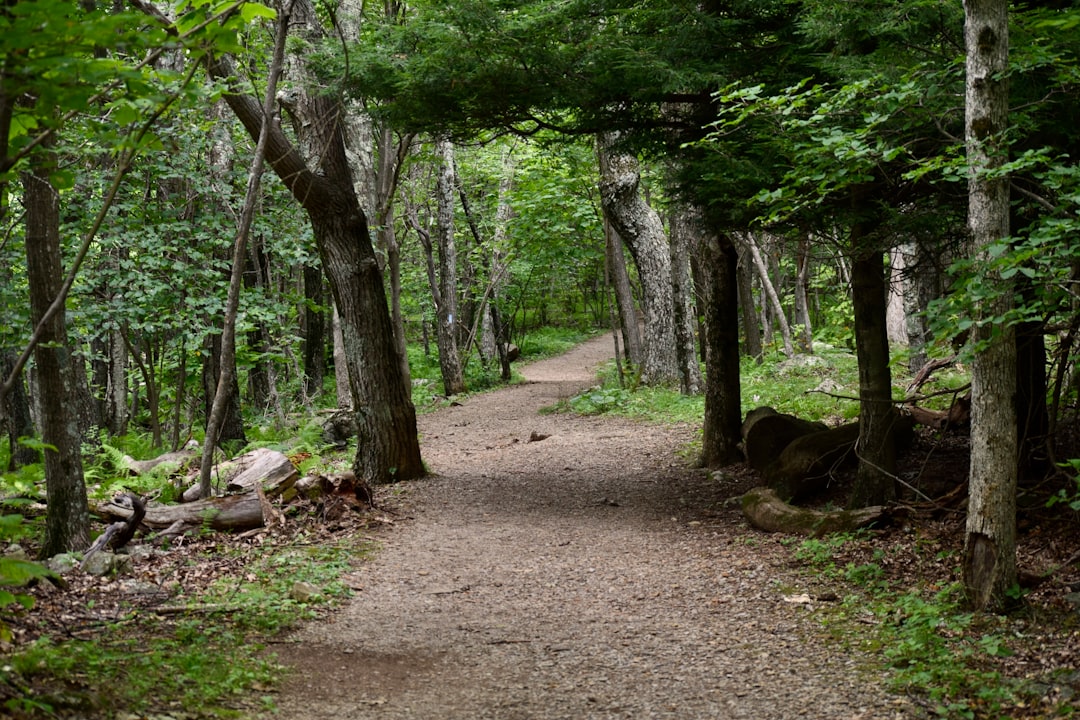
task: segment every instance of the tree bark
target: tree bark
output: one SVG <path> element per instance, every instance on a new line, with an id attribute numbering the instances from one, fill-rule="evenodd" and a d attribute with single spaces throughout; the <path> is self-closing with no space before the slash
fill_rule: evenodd
<path id="1" fill-rule="evenodd" d="M 680 375 L 680 392 L 684 395 L 695 395 L 701 393 L 704 386 L 700 365 L 697 359 L 695 332 L 695 315 L 689 257 L 692 249 L 699 241 L 703 230 L 701 209 L 683 206 L 674 212 L 671 220 L 670 249 L 675 319 L 676 350 Z"/>
<path id="2" fill-rule="evenodd" d="M 466 392 L 457 337 L 458 310 L 457 293 L 457 257 L 454 234 L 455 166 L 453 145 L 447 138 L 439 138 L 435 144 L 435 154 L 439 159 L 436 187 L 437 212 L 436 239 L 438 250 L 438 264 L 437 291 L 435 295 L 437 325 L 436 334 L 441 372 L 446 396 Z"/>
<path id="3" fill-rule="evenodd" d="M 898 416 L 893 408 L 889 348 L 886 327 L 887 284 L 883 250 L 872 248 L 858 249 L 864 243 L 875 244 L 861 223 L 855 223 L 851 239 L 856 255 L 852 263 L 852 291 L 854 311 L 854 330 L 858 363 L 860 404 L 859 439 L 856 448 L 859 464 L 848 507 L 855 508 L 885 504 L 895 499 L 896 447 L 893 430 Z"/>
<path id="4" fill-rule="evenodd" d="M 304 343 L 303 349 L 304 392 L 305 400 L 313 398 L 321 392 L 327 369 L 326 354 L 326 341 L 325 302 L 323 290 L 323 275 L 320 267 L 315 264 L 306 264 L 303 269 L 303 291 L 304 295 L 303 320 Z"/>
<path id="5" fill-rule="evenodd" d="M 78 361 L 70 350 L 67 337 L 65 313 L 60 310 L 44 325 L 41 337 L 33 352 L 38 375 L 41 440 L 51 447 L 44 452 L 47 504 L 45 535 L 40 552 L 42 559 L 64 552 L 85 549 L 89 544 L 89 511 L 83 473 L 79 417 L 70 409 L 74 404 L 75 380 L 74 363 Z M 26 211 L 26 235 L 25 240 L 32 323 L 37 328 L 54 300 L 60 294 L 64 276 L 61 259 L 59 195 L 48 178 L 57 165 L 52 151 L 41 151 L 31 160 L 30 169 L 22 173 Z"/>
<path id="6" fill-rule="evenodd" d="M 235 352 L 224 359 L 231 363 L 230 371 L 225 374 L 227 395 L 223 415 L 217 422 L 216 442 L 210 444 L 233 443 L 242 445 L 247 443 L 241 410 L 239 385 L 235 369 Z M 207 337 L 204 346 L 202 376 L 204 409 L 207 420 L 211 417 L 217 387 L 222 381 L 222 334 L 215 332 Z M 157 416 L 157 398 L 156 383 L 154 388 L 148 388 L 152 416 Z"/>
<path id="7" fill-rule="evenodd" d="M 325 95 L 304 99 L 305 116 L 318 120 L 305 126 L 321 141 L 308 144 L 320 152 L 313 159 L 320 172 L 314 172 L 277 124 L 271 124 L 267 160 L 309 216 L 323 266 L 330 282 L 341 321 L 343 344 L 358 427 L 358 445 L 354 473 L 369 485 L 421 477 L 424 473 L 417 437 L 415 411 L 406 389 L 393 343 L 393 331 L 382 276 L 370 239 L 367 221 L 353 189 L 340 128 L 341 106 Z M 229 105 L 252 137 L 257 137 L 264 113 L 257 101 L 234 86 L 224 95 Z M 308 0 L 297 0 L 293 14 L 317 32 L 315 16 Z M 215 77 L 233 79 L 231 64 L 219 59 L 211 67 Z"/>
<path id="8" fill-rule="evenodd" d="M 758 313 L 753 294 L 753 281 L 754 275 L 752 259 L 748 249 L 743 248 L 738 254 L 738 264 L 737 273 L 739 306 L 742 314 L 744 338 L 745 336 L 744 353 L 755 360 L 760 365 L 763 361 L 763 352 L 761 328 Z"/>
<path id="9" fill-rule="evenodd" d="M 21 374 L 13 384 L 11 390 L 4 399 L 6 407 L 6 420 L 9 439 L 9 455 L 8 470 L 12 471 L 20 467 L 40 461 L 37 450 L 19 443 L 19 438 L 32 438 L 35 434 L 26 387 Z M 0 377 L 7 378 L 14 368 L 17 359 L 14 352 L 5 349 L 2 354 Z"/>
<path id="10" fill-rule="evenodd" d="M 990 318 L 1003 317 L 1012 307 L 1012 293 L 1006 280 L 990 272 L 984 277 L 998 293 L 977 307 L 976 344 L 972 372 L 972 418 L 968 508 L 963 565 L 963 578 L 969 602 L 975 609 L 999 611 L 1013 603 L 1010 592 L 1017 582 L 1016 549 L 1017 425 L 1016 420 L 1016 349 L 1014 328 L 1007 324 L 995 324 Z M 969 168 L 969 223 L 972 256 L 988 265 L 991 247 L 1009 236 L 1009 178 L 987 173 L 1002 166 L 1007 156 L 1004 134 L 1008 123 L 1008 3 L 1004 0 L 965 0 L 966 90 L 965 130 Z"/>
<path id="11" fill-rule="evenodd" d="M 808 298 L 808 288 L 810 264 L 810 238 L 806 232 L 801 232 L 798 240 L 796 258 L 796 272 L 794 288 L 794 318 L 797 329 L 797 340 L 799 352 L 808 353 L 813 353 L 813 340 Z"/>
<path id="12" fill-rule="evenodd" d="M 791 330 L 783 309 L 779 296 L 769 275 L 769 271 L 756 241 L 752 233 L 745 233 L 744 241 L 756 268 L 765 294 L 774 312 L 777 323 L 780 329 L 784 352 L 787 357 L 792 357 L 794 353 Z"/>
<path id="13" fill-rule="evenodd" d="M 644 315 L 644 352 L 641 367 L 641 381 L 647 385 L 675 384 L 680 380 L 676 350 L 673 294 L 670 254 L 666 237 L 660 217 L 640 194 L 640 169 L 636 158 L 615 148 L 618 138 L 611 132 L 600 137 L 598 147 L 601 172 L 600 190 L 604 214 L 630 250 L 636 266 L 642 287 L 642 303 Z"/>
<path id="14" fill-rule="evenodd" d="M 723 467 L 743 459 L 739 447 L 742 423 L 737 290 L 737 275 L 738 253 L 729 238 L 710 232 L 702 238 L 700 245 L 702 256 L 701 266 L 706 276 L 705 301 L 703 306 L 706 328 L 706 385 L 703 427 L 703 441 L 702 464 L 706 467 Z"/>
<path id="15" fill-rule="evenodd" d="M 639 328 L 630 279 L 627 271 L 622 240 L 609 221 L 605 218 L 604 223 L 607 260 L 619 313 L 620 323 L 623 345 L 628 362 L 636 367 L 640 367 L 643 357 L 641 334 Z"/>

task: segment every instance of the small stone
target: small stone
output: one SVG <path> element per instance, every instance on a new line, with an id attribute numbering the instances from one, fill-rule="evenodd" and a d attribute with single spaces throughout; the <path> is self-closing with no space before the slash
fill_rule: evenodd
<path id="1" fill-rule="evenodd" d="M 301 581 L 294 584 L 290 592 L 290 597 L 297 602 L 302 603 L 310 603 L 322 599 L 322 593 L 318 587 L 310 583 Z"/>
<path id="2" fill-rule="evenodd" d="M 133 571 L 133 561 L 129 555 L 119 555 L 107 552 L 96 552 L 84 564 L 82 568 L 87 574 L 96 576 L 115 575 L 130 575 Z"/>
<path id="3" fill-rule="evenodd" d="M 73 555 L 69 553 L 63 553 L 54 556 L 47 561 L 47 565 L 49 569 L 58 574 L 65 574 L 72 571 L 79 563 L 78 559 Z"/>
<path id="4" fill-rule="evenodd" d="M 12 543 L 6 547 L 3 553 L 3 557 L 18 560 L 29 561 L 30 558 L 25 549 L 17 543 Z"/>

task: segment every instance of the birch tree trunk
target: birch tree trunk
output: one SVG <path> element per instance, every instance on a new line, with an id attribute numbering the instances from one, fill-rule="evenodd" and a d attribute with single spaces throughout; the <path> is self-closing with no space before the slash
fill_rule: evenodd
<path id="1" fill-rule="evenodd" d="M 79 360 L 71 351 L 67 336 L 65 313 L 62 309 L 46 323 L 34 353 L 37 375 L 39 418 L 42 441 L 50 447 L 44 451 L 47 504 L 45 535 L 40 552 L 42 558 L 74 550 L 81 550 L 89 545 L 89 513 L 81 454 L 81 437 L 78 414 L 73 411 L 75 374 L 73 364 Z M 54 299 L 59 296 L 63 280 L 61 253 L 59 195 L 48 178 L 56 166 L 55 156 L 49 151 L 42 151 L 32 160 L 30 169 L 22 173 L 25 207 L 27 274 L 30 292 L 31 318 L 34 328 L 40 324 Z"/>
<path id="2" fill-rule="evenodd" d="M 435 144 L 435 153 L 439 160 L 436 188 L 437 211 L 436 238 L 438 249 L 438 292 L 436 296 L 437 339 L 440 367 L 446 396 L 463 393 L 465 389 L 456 329 L 458 320 L 457 285 L 457 259 L 454 232 L 455 164 L 453 144 L 447 138 L 439 138 Z"/>
<path id="3" fill-rule="evenodd" d="M 963 578 L 970 604 L 976 609 L 998 611 L 1011 605 L 1010 591 L 1017 583 L 1016 548 L 1017 430 L 1016 417 L 1016 352 L 1014 328 L 1006 324 L 994 325 L 989 318 L 1002 317 L 1011 309 L 1012 295 L 1008 283 L 999 276 L 985 274 L 997 293 L 977 307 L 976 346 L 972 365 L 971 452 L 969 475 L 969 500 L 963 563 Z M 1003 141 L 1008 119 L 1008 3 L 1003 0 L 965 0 L 966 90 L 966 139 L 969 169 L 969 225 L 972 246 L 970 254 L 978 261 L 989 262 L 991 246 L 1009 236 L 1009 178 L 987 174 L 1002 165 L 1008 153 Z"/>
<path id="4" fill-rule="evenodd" d="M 640 379 L 647 385 L 676 384 L 679 380 L 675 333 L 675 316 L 670 256 L 667 239 L 660 217 L 646 202 L 640 192 L 640 169 L 636 158 L 615 148 L 618 138 L 610 133 L 599 137 L 598 146 L 601 174 L 600 190 L 604 214 L 630 250 L 637 268 L 642 288 L 642 303 L 644 315 L 644 348 Z"/>
<path id="5" fill-rule="evenodd" d="M 796 274 L 794 288 L 794 319 L 798 329 L 797 339 L 800 353 L 813 353 L 813 345 L 812 330 L 808 298 L 808 287 L 810 264 L 810 239 L 807 233 L 803 232 L 799 236 L 796 257 Z"/>
<path id="6" fill-rule="evenodd" d="M 769 271 L 756 241 L 752 233 L 747 233 L 744 237 L 745 243 L 756 268 L 765 294 L 772 308 L 781 333 L 784 353 L 787 357 L 792 357 L 794 353 L 791 330 L 783 309 L 781 302 L 770 277 Z"/>

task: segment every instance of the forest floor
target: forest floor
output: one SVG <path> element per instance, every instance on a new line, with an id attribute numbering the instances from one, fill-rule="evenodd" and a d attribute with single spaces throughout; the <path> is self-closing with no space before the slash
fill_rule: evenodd
<path id="1" fill-rule="evenodd" d="M 565 355 L 520 368 L 527 382 L 465 399 L 462 403 L 419 418 L 423 453 L 432 476 L 400 487 L 389 501 L 406 517 L 381 536 L 382 550 L 357 571 L 359 591 L 345 606 L 274 647 L 289 670 L 275 716 L 294 719 L 369 718 L 582 720 L 586 718 L 900 718 L 914 712 L 908 699 L 884 692 L 877 660 L 823 636 L 810 603 L 791 602 L 791 596 L 807 592 L 806 579 L 792 570 L 790 542 L 748 529 L 735 501 L 754 479 L 711 475 L 690 465 L 679 453 L 695 437 L 696 428 L 660 426 L 613 418 L 543 413 L 545 409 L 595 383 L 595 366 L 612 355 L 610 337 L 591 340 Z"/>
<path id="2" fill-rule="evenodd" d="M 353 594 L 339 603 L 307 605 L 318 617 L 283 637 L 269 630 L 253 641 L 269 644 L 266 658 L 281 665 L 277 689 L 259 681 L 225 702 L 243 717 L 270 719 L 515 720 L 800 718 L 879 719 L 937 716 L 927 689 L 939 688 L 945 699 L 973 699 L 943 717 L 1055 717 L 1080 698 L 1080 575 L 1076 513 L 1045 509 L 1045 497 L 1021 496 L 1019 562 L 1030 582 L 1025 609 L 1006 618 L 977 617 L 957 623 L 930 597 L 955 586 L 963 534 L 967 443 L 963 437 L 918 436 L 902 463 L 901 476 L 938 502 L 904 501 L 909 513 L 887 527 L 835 542 L 754 531 L 741 514 L 738 498 L 761 480 L 742 464 L 711 473 L 692 466 L 701 428 L 545 410 L 596 383 L 596 367 L 612 355 L 611 338 L 604 335 L 564 355 L 520 367 L 523 383 L 476 395 L 418 418 L 428 478 L 377 489 L 377 509 L 330 518 L 299 506 L 284 525 L 241 534 L 201 533 L 171 547 L 138 554 L 135 578 L 99 578 L 74 572 L 65 592 L 40 582 L 33 612 L 8 617 L 11 642 L 0 641 L 0 657 L 41 637 L 72 640 L 80 652 L 108 637 L 122 654 L 178 629 L 199 633 L 207 613 L 228 610 L 242 586 L 258 592 L 261 576 L 247 561 L 259 555 L 281 563 L 298 549 L 345 548 L 356 555 L 342 580 Z M 0 700 L 28 693 L 50 702 L 57 711 L 24 717 L 110 718 L 110 689 L 90 682 L 77 666 L 56 677 L 46 672 L 10 676 L 7 664 L 0 668 Z M 152 688 L 141 711 L 119 713 L 124 718 L 203 718 L 186 703 L 156 703 Z M 1021 678 L 1035 691 L 995 711 L 982 690 L 1009 682 L 1001 678 Z M 891 692 L 888 678 L 905 669 L 924 675 L 910 692 Z M 204 607 L 203 591 L 216 587 L 221 607 Z M 839 475 L 830 501 L 842 505 L 846 479 Z M 982 673 L 972 678 L 950 671 L 974 663 Z"/>

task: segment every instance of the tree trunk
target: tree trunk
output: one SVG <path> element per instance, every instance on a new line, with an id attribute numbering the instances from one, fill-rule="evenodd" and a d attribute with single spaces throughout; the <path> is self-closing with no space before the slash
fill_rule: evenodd
<path id="1" fill-rule="evenodd" d="M 252 365 L 248 371 L 248 393 L 251 405 L 259 412 L 265 412 L 269 407 L 273 395 L 271 362 L 265 358 L 270 348 L 270 332 L 264 319 L 257 319 L 247 334 L 248 347 L 254 357 Z M 244 287 L 253 290 L 262 289 L 265 296 L 269 296 L 269 259 L 264 251 L 261 238 L 255 238 L 249 245 L 246 261 L 248 270 L 243 275 Z"/>
<path id="2" fill-rule="evenodd" d="M 703 430 L 702 464 L 706 467 L 723 467 L 743 459 L 739 447 L 742 425 L 737 289 L 738 253 L 729 238 L 708 231 L 702 239 L 698 250 L 703 254 L 701 264 L 706 276 L 705 301 L 703 306 L 706 328 L 706 385 Z"/>
<path id="3" fill-rule="evenodd" d="M 346 353 L 340 314 L 335 303 L 332 312 L 332 323 L 333 355 L 335 375 L 335 389 L 338 408 L 353 408 L 352 383 L 350 378 L 349 363 Z"/>
<path id="4" fill-rule="evenodd" d="M 999 292 L 977 307 L 976 345 L 972 371 L 972 416 L 969 497 L 962 576 L 970 603 L 975 609 L 995 611 L 1008 607 L 1012 601 L 1009 594 L 1017 583 L 1016 549 L 1017 426 L 1016 419 L 1017 360 L 1014 327 L 994 324 L 991 318 L 1005 316 L 1012 307 L 1012 295 L 1008 283 L 998 275 L 989 274 L 984 280 Z M 1000 174 L 988 176 L 987 172 L 1001 167 L 1007 156 L 1004 136 L 1008 121 L 1008 3 L 1004 0 L 965 0 L 966 90 L 966 138 L 969 168 L 969 227 L 971 234 L 971 256 L 987 264 L 991 257 L 991 247 L 1009 236 L 1009 180 Z"/>
<path id="5" fill-rule="evenodd" d="M 401 273 L 401 254 L 395 231 L 394 201 L 402 167 L 410 151 L 414 135 L 408 134 L 395 144 L 392 129 L 383 126 L 378 135 L 378 162 L 376 174 L 376 195 L 377 199 L 376 222 L 376 239 L 379 246 L 386 254 L 386 267 L 390 277 L 391 320 L 394 331 L 394 340 L 403 379 L 407 392 L 411 392 L 411 372 L 408 360 L 404 316 L 401 303 L 402 284 Z"/>
<path id="6" fill-rule="evenodd" d="M 374 484 L 417 478 L 424 474 L 417 437 L 415 411 L 405 386 L 393 341 L 393 330 L 381 273 L 369 235 L 367 220 L 353 190 L 340 127 L 341 107 L 330 97 L 323 95 L 303 99 L 303 115 L 316 121 L 303 124 L 309 134 L 319 136 L 307 146 L 319 150 L 312 159 L 320 171 L 314 172 L 276 123 L 271 125 L 267 158 L 282 181 L 308 213 L 324 269 L 327 274 L 341 320 L 342 338 L 358 428 L 358 446 L 353 470 L 361 481 Z M 234 86 L 224 96 L 251 136 L 257 137 L 264 113 L 258 102 Z M 293 15 L 317 35 L 318 29 L 310 1 L 296 0 Z M 232 65 L 220 60 L 212 64 L 215 77 L 232 79 Z"/>
<path id="7" fill-rule="evenodd" d="M 31 438 L 35 435 L 28 397 L 23 379 L 19 376 L 14 383 L 11 390 L 4 399 L 6 406 L 6 420 L 9 439 L 9 457 L 8 470 L 12 471 L 20 467 L 38 462 L 39 454 L 37 450 L 18 443 L 19 438 Z M 15 367 L 17 358 L 14 352 L 5 349 L 2 354 L 1 373 L 0 377 L 7 378 Z"/>
<path id="8" fill-rule="evenodd" d="M 883 251 L 871 248 L 858 253 L 852 263 L 852 291 L 854 310 L 854 330 L 858 363 L 860 404 L 859 439 L 856 447 L 859 463 L 849 507 L 855 508 L 886 504 L 896 498 L 895 482 L 896 457 L 893 427 L 898 417 L 892 405 L 889 347 L 886 330 L 886 311 L 887 285 Z M 856 246 L 863 242 L 864 230 L 857 225 L 852 231 L 852 243 Z"/>
<path id="9" fill-rule="evenodd" d="M 438 346 L 440 367 L 446 395 L 454 395 L 466 392 L 457 337 L 458 310 L 457 295 L 457 258 L 454 234 L 455 166 L 453 144 L 447 139 L 441 138 L 435 142 L 435 154 L 440 159 L 436 187 L 437 211 L 436 238 L 438 249 L 438 291 L 435 296 L 436 310 L 436 338 Z"/>
<path id="10" fill-rule="evenodd" d="M 813 353 L 813 340 L 808 298 L 808 287 L 810 264 L 810 240 L 808 234 L 804 232 L 799 234 L 796 257 L 796 272 L 794 288 L 794 321 L 798 329 L 797 336 L 799 351 L 803 353 Z"/>
<path id="11" fill-rule="evenodd" d="M 247 442 L 241 411 L 240 390 L 235 368 L 235 352 L 225 359 L 233 365 L 227 375 L 227 398 L 223 416 L 218 427 L 215 444 L 233 443 L 241 446 Z M 207 336 L 204 346 L 202 377 L 205 417 L 208 421 L 212 413 L 216 389 L 222 377 L 222 334 L 216 332 Z M 151 394 L 151 412 L 156 414 L 156 402 Z"/>
<path id="12" fill-rule="evenodd" d="M 794 351 L 791 330 L 783 309 L 779 296 L 769 275 L 769 271 L 756 241 L 752 233 L 745 233 L 744 240 L 758 273 L 764 292 L 771 306 L 781 333 L 784 353 L 788 357 L 793 357 Z"/>
<path id="13" fill-rule="evenodd" d="M 622 240 L 609 222 L 605 217 L 604 224 L 606 243 L 606 252 L 619 313 L 620 323 L 623 345 L 628 362 L 639 368 L 643 359 L 642 342 L 629 275 L 627 271 Z"/>
<path id="14" fill-rule="evenodd" d="M 89 513 L 81 456 L 81 437 L 77 414 L 73 412 L 75 386 L 74 357 L 68 345 L 65 312 L 59 311 L 47 322 L 34 354 L 38 378 L 41 438 L 50 448 L 44 451 L 47 503 L 45 535 L 40 552 L 42 559 L 64 552 L 85 549 L 89 544 Z M 55 156 L 49 151 L 40 151 L 23 175 L 26 232 L 27 276 L 30 292 L 31 319 L 36 328 L 60 292 L 63 280 L 59 227 L 60 223 L 59 195 L 50 183 L 50 174 L 56 167 Z"/>
<path id="15" fill-rule="evenodd" d="M 644 352 L 641 367 L 641 381 L 647 385 L 675 384 L 680 380 L 676 348 L 671 263 L 667 240 L 660 217 L 646 202 L 639 191 L 640 173 L 636 158 L 615 148 L 618 138 L 611 133 L 601 136 L 598 145 L 601 173 L 600 190 L 604 214 L 630 250 L 636 266 L 642 287 L 642 301 L 644 316 Z"/>
<path id="16" fill-rule="evenodd" d="M 326 342 L 325 301 L 323 289 L 323 276 L 320 266 L 313 264 L 308 264 L 303 267 L 303 289 L 305 302 L 303 309 L 303 330 L 304 334 L 303 355 L 304 391 L 305 401 L 315 397 L 321 392 L 327 369 L 326 356 Z"/>
<path id="17" fill-rule="evenodd" d="M 760 365 L 763 361 L 763 351 L 761 329 L 758 313 L 753 294 L 753 281 L 754 275 L 752 259 L 748 249 L 744 248 L 738 255 L 737 279 L 738 283 L 738 301 L 742 316 L 744 338 L 745 336 L 744 353 L 755 360 Z"/>
<path id="18" fill-rule="evenodd" d="M 698 243 L 703 232 L 701 211 L 696 208 L 682 207 L 675 211 L 671 219 L 670 250 L 674 300 L 676 348 L 680 375 L 680 390 L 683 395 L 693 395 L 701 393 L 704 383 L 697 358 L 695 334 L 695 315 L 689 257 L 693 247 Z"/>

